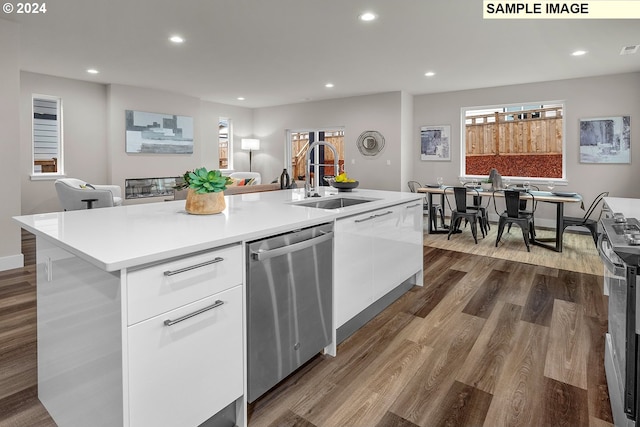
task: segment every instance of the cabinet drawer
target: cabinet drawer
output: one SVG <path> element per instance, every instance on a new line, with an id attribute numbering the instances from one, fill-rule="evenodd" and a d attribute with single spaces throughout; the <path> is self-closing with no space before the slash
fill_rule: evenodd
<path id="1" fill-rule="evenodd" d="M 242 287 L 238 286 L 129 327 L 128 336 L 129 419 L 131 427 L 146 426 L 197 426 L 242 395 L 243 391 L 242 322 Z M 164 325 L 166 320 L 175 320 L 216 304 L 220 300 L 221 305 L 169 326 Z"/>
<path id="2" fill-rule="evenodd" d="M 240 244 L 212 251 L 130 272 L 127 275 L 128 309 L 128 325 L 133 324 L 235 286 L 242 282 L 242 250 Z"/>

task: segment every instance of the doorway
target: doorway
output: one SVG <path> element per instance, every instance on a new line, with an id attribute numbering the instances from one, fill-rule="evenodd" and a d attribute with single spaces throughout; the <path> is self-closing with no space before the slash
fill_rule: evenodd
<path id="1" fill-rule="evenodd" d="M 315 165 L 311 167 L 311 182 L 314 187 L 324 185 L 328 185 L 324 179 L 326 177 L 334 177 L 344 170 L 344 128 L 332 128 L 327 129 L 287 131 L 287 137 L 288 141 L 286 145 L 286 160 L 288 164 L 292 179 L 303 180 L 307 178 L 305 164 L 308 148 L 313 143 L 317 141 L 324 141 L 334 146 L 338 155 L 338 159 L 339 170 L 336 171 L 334 165 L 335 161 L 333 153 L 328 147 L 324 146 L 316 147 L 311 154 L 311 163 Z"/>

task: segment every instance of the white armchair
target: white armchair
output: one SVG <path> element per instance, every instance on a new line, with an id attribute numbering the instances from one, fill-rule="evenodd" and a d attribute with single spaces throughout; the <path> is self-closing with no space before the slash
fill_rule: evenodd
<path id="1" fill-rule="evenodd" d="M 61 206 L 65 211 L 117 206 L 122 205 L 122 195 L 120 186 L 114 185 L 92 185 L 78 179 L 72 178 L 63 178 L 55 181 L 55 186 Z"/>

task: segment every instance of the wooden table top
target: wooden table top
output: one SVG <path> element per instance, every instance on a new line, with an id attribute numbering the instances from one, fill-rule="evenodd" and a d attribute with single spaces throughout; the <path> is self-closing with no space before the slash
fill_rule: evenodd
<path id="1" fill-rule="evenodd" d="M 538 201 L 557 203 L 561 202 L 563 203 L 582 202 L 582 197 L 576 193 L 576 196 L 559 196 L 550 191 L 529 190 L 529 193 L 522 191 L 521 198 L 531 198 L 531 195 Z M 499 197 L 504 197 L 504 193 L 501 191 L 497 191 L 485 190 L 478 188 L 477 190 L 469 188 L 468 195 L 490 196 L 495 195 Z M 451 189 L 451 186 L 444 186 L 440 188 L 426 187 L 417 188 L 417 192 L 421 193 L 444 194 L 445 189 Z"/>

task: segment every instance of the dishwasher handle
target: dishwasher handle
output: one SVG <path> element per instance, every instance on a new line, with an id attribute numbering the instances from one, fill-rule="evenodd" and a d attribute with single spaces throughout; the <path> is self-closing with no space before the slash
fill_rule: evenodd
<path id="1" fill-rule="evenodd" d="M 282 255 L 305 249 L 310 247 L 332 239 L 333 237 L 333 232 L 327 232 L 320 236 L 316 237 L 292 244 L 269 250 L 261 250 L 252 252 L 251 256 L 253 260 L 261 261 Z"/>

